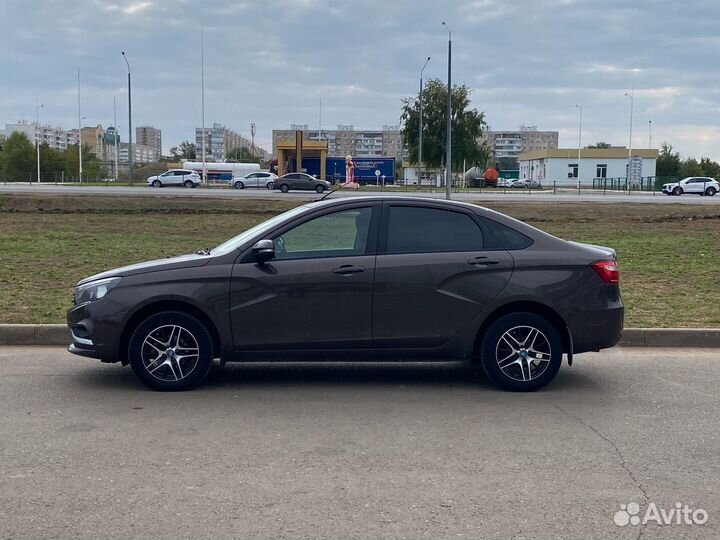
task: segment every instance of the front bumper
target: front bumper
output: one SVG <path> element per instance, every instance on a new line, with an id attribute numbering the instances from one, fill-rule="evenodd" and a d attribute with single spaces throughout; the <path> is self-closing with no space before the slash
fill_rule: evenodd
<path id="1" fill-rule="evenodd" d="M 105 299 L 74 306 L 67 312 L 67 324 L 70 331 L 71 341 L 67 351 L 77 355 L 97 359 L 110 363 L 119 361 L 118 354 L 118 337 L 119 333 L 116 326 L 113 322 L 113 318 L 107 315 L 112 311 L 113 304 Z"/>

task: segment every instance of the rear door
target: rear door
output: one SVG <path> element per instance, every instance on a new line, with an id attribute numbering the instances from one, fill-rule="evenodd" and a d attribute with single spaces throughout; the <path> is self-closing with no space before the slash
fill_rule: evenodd
<path id="1" fill-rule="evenodd" d="M 384 207 L 376 269 L 373 302 L 373 345 L 378 348 L 424 348 L 441 346 L 474 320 L 502 290 L 509 280 L 513 270 L 513 258 L 506 250 L 486 249 L 483 228 L 472 212 L 431 205 L 433 203 L 387 203 Z"/>

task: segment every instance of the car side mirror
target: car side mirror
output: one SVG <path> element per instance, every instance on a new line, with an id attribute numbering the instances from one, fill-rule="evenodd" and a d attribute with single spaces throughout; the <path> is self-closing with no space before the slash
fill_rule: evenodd
<path id="1" fill-rule="evenodd" d="M 267 239 L 262 239 L 252 246 L 252 251 L 256 258 L 258 262 L 263 263 L 274 258 L 275 258 L 275 246 L 273 240 Z"/>

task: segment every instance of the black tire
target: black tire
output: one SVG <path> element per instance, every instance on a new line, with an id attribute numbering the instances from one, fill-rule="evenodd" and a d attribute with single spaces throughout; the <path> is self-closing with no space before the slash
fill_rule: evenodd
<path id="1" fill-rule="evenodd" d="M 234 183 L 234 188 L 237 189 L 244 189 L 245 187 L 243 182 L 239 181 Z"/>
<path id="2" fill-rule="evenodd" d="M 280 187 L 280 191 L 284 193 L 287 193 L 289 190 L 289 186 L 286 184 L 281 184 Z"/>
<path id="3" fill-rule="evenodd" d="M 711 197 L 715 195 L 717 191 L 714 187 L 708 187 L 706 191 L 705 190 L 705 195 L 710 196 L 712 196 Z"/>
<path id="4" fill-rule="evenodd" d="M 189 189 L 193 187 L 194 185 L 194 183 L 190 180 L 185 180 L 183 184 L 186 189 Z"/>
<path id="5" fill-rule="evenodd" d="M 675 187 L 672 192 L 674 196 L 679 196 L 683 194 L 683 192 L 682 188 L 678 187 Z"/>
<path id="6" fill-rule="evenodd" d="M 274 186 L 274 184 L 273 182 L 269 182 L 266 184 L 266 188 L 269 190 L 273 190 Z"/>
<path id="7" fill-rule="evenodd" d="M 534 391 L 543 387 L 553 380 L 561 366 L 563 354 L 563 343 L 560 335 L 551 323 L 541 316 L 530 313 L 519 312 L 503 316 L 492 323 L 485 333 L 481 345 L 481 364 L 486 375 L 496 386 L 509 391 Z M 517 350 L 509 346 L 510 341 L 514 341 Z M 536 331 L 534 340 L 528 328 Z M 526 343 L 520 342 L 527 331 Z M 505 361 L 501 369 L 501 361 Z M 536 358 L 529 359 L 535 354 Z M 527 343 L 532 338 L 533 342 Z"/>
<path id="8" fill-rule="evenodd" d="M 325 188 L 325 187 L 321 185 L 317 185 L 315 188 L 315 190 L 318 194 L 322 194 L 324 192 Z"/>
<path id="9" fill-rule="evenodd" d="M 154 180 L 152 183 L 152 187 L 157 188 L 158 188 L 162 187 L 162 183 L 158 180 Z"/>
<path id="10" fill-rule="evenodd" d="M 202 383 L 207 376 L 212 365 L 213 355 L 212 339 L 206 327 L 195 317 L 179 311 L 165 311 L 150 316 L 138 325 L 131 337 L 128 350 L 128 357 L 134 373 L 150 388 L 161 391 L 179 391 L 192 389 Z M 174 356 L 176 349 L 186 354 L 179 359 L 167 356 L 172 347 Z M 189 354 L 193 349 L 197 349 L 197 354 Z M 183 374 L 183 367 L 190 372 Z M 160 350 L 167 346 L 166 352 Z"/>

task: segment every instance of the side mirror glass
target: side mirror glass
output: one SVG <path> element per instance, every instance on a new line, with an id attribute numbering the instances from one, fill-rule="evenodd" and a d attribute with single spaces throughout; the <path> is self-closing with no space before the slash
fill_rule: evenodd
<path id="1" fill-rule="evenodd" d="M 275 256 L 275 248 L 273 240 L 268 239 L 264 239 L 259 241 L 253 246 L 252 250 L 258 262 L 264 262 L 273 259 Z"/>

